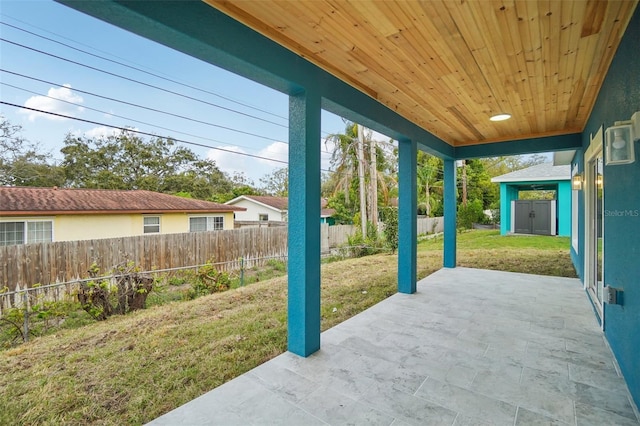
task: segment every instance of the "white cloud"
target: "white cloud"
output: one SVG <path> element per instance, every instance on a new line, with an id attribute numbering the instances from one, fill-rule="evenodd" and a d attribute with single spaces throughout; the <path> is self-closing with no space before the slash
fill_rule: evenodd
<path id="1" fill-rule="evenodd" d="M 260 150 L 257 155 L 267 158 L 281 161 L 288 162 L 288 145 L 282 142 L 275 142 Z M 277 162 L 261 159 L 258 160 L 270 166 L 275 166 L 279 164 Z M 278 167 L 286 167 L 286 164 L 279 163 L 282 165 Z"/>
<path id="2" fill-rule="evenodd" d="M 229 174 L 233 174 L 235 172 L 243 172 L 248 175 L 249 170 L 247 160 L 250 158 L 242 155 L 234 154 L 234 152 L 241 153 L 246 153 L 242 148 L 235 146 L 225 146 L 223 147 L 216 147 L 226 150 L 224 151 L 217 149 L 210 149 L 207 153 L 206 159 L 214 160 L 220 170 Z"/>
<path id="3" fill-rule="evenodd" d="M 87 130 L 71 129 L 70 132 L 73 136 L 77 137 L 81 137 L 93 139 L 107 138 L 113 136 L 118 136 L 122 133 L 122 129 L 114 128 L 107 126 L 99 126 Z M 134 132 L 140 129 L 133 127 L 129 127 L 128 130 L 132 130 Z M 131 135 L 135 135 L 135 133 L 131 133 Z"/>
<path id="4" fill-rule="evenodd" d="M 83 136 L 89 138 L 93 139 L 106 138 L 110 136 L 116 136 L 120 134 L 122 130 L 103 126 L 99 126 L 101 127 L 96 127 L 84 132 L 81 132 Z"/>
<path id="5" fill-rule="evenodd" d="M 206 157 L 208 159 L 214 160 L 219 169 L 231 175 L 237 172 L 243 173 L 258 185 L 261 178 L 277 169 L 287 167 L 286 163 L 271 161 L 264 159 L 235 154 L 233 153 L 248 153 L 243 148 L 235 146 L 221 146 L 225 151 L 214 149 L 209 150 Z M 263 148 L 256 153 L 252 152 L 249 154 L 280 161 L 288 162 L 288 144 L 281 142 L 275 142 Z M 329 168 L 329 154 L 323 154 L 321 158 L 321 167 L 325 169 Z"/>
<path id="6" fill-rule="evenodd" d="M 83 107 L 73 105 L 60 101 L 60 100 L 79 104 L 83 102 L 83 98 L 73 92 L 70 84 L 66 84 L 58 88 L 50 88 L 47 93 L 48 97 L 39 95 L 30 97 L 25 101 L 24 106 L 29 108 L 66 115 L 73 117 L 85 110 Z M 25 109 L 20 109 L 19 113 L 28 115 L 28 120 L 33 122 L 36 118 L 41 117 L 51 120 L 63 121 L 67 119 L 62 117 L 33 111 Z"/>

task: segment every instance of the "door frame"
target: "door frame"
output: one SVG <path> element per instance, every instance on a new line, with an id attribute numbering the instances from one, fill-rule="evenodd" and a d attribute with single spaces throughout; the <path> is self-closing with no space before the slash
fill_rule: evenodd
<path id="1" fill-rule="evenodd" d="M 594 247 L 594 240 L 593 235 L 597 233 L 597 226 L 594 230 L 594 214 L 597 219 L 597 211 L 592 211 L 592 199 L 595 195 L 593 192 L 594 186 L 589 183 L 594 183 L 596 177 L 591 166 L 591 162 L 603 156 L 603 127 L 601 126 L 595 135 L 591 134 L 590 144 L 584 155 L 584 211 L 585 215 L 584 238 L 584 288 L 591 300 L 600 319 L 602 329 L 604 329 L 604 302 L 597 297 L 597 290 L 594 292 L 590 285 L 594 278 L 597 286 L 597 273 L 594 272 L 597 265 L 592 265 L 597 253 L 597 242 Z M 602 219 L 602 269 L 601 274 L 604 287 L 604 238 L 605 234 L 604 225 L 604 213 Z M 604 208 L 604 177 L 603 175 L 602 194 L 602 202 Z"/>

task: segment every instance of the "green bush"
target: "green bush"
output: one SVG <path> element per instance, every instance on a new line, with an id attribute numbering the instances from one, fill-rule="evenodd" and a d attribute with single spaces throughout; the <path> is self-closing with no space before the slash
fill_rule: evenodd
<path id="1" fill-rule="evenodd" d="M 398 209 L 395 207 L 384 207 L 381 211 L 381 217 L 384 224 L 384 233 L 386 245 L 390 248 L 393 254 L 397 249 L 399 244 L 398 229 Z"/>
<path id="2" fill-rule="evenodd" d="M 367 229 L 367 235 L 363 237 L 361 230 L 359 228 L 353 235 L 347 236 L 347 244 L 343 249 L 350 253 L 351 257 L 361 257 L 379 253 L 384 250 L 385 242 L 377 230 L 376 226 L 370 222 L 367 222 L 366 231 Z"/>
<path id="3" fill-rule="evenodd" d="M 186 299 L 194 299 L 201 296 L 211 294 L 228 290 L 231 285 L 231 280 L 229 274 L 222 271 L 218 271 L 212 263 L 208 263 L 198 269 L 196 275 L 196 279 L 192 281 L 192 286 L 185 294 Z"/>
<path id="4" fill-rule="evenodd" d="M 469 201 L 466 206 L 461 204 L 458 206 L 457 219 L 457 225 L 458 229 L 471 229 L 473 224 L 474 223 L 478 223 L 482 221 L 484 216 L 482 200 L 476 199 L 475 200 Z"/>

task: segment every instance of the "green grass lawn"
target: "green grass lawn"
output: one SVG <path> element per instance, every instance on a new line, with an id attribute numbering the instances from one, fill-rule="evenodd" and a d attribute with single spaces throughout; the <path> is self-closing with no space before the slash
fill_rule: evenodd
<path id="1" fill-rule="evenodd" d="M 472 231 L 467 231 L 457 234 L 457 248 L 462 250 L 469 249 L 528 249 L 551 250 L 569 250 L 570 244 L 570 237 L 543 236 L 531 235 L 530 236 L 514 235 L 501 236 L 499 230 L 474 230 Z M 421 242 L 418 247 L 419 250 L 441 250 L 443 247 L 443 239 L 440 235 L 439 237 Z"/>
<path id="2" fill-rule="evenodd" d="M 272 358 L 286 350 L 286 320 L 287 278 L 279 277 L 240 288 L 184 302 L 172 302 L 123 316 L 117 316 L 73 330 L 61 330 L 56 334 L 42 337 L 16 348 L 0 351 L 0 424 L 71 424 L 120 425 L 145 423 L 185 403 Z M 322 264 L 322 284 L 321 326 L 324 331 L 396 293 L 397 256 L 389 253 Z M 459 234 L 458 264 L 462 266 L 565 276 L 575 276 L 569 257 L 568 240 L 551 237 L 500 237 L 493 231 L 473 231 Z M 418 277 L 423 278 L 442 267 L 441 239 L 421 242 L 418 251 Z"/>

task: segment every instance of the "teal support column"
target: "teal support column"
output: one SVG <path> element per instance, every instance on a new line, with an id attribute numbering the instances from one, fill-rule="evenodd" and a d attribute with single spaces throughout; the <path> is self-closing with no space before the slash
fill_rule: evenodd
<path id="1" fill-rule="evenodd" d="M 289 97 L 289 145 L 288 244 L 289 261 L 288 274 L 288 351 L 305 357 L 320 349 L 320 248 L 320 148 L 321 98 L 315 93 L 303 92 Z"/>
<path id="2" fill-rule="evenodd" d="M 456 200 L 457 196 L 456 187 L 456 169 L 455 160 L 444 159 L 444 259 L 443 266 L 449 268 L 456 268 L 456 223 L 457 209 Z"/>
<path id="3" fill-rule="evenodd" d="M 398 292 L 411 294 L 416 292 L 417 272 L 417 178 L 416 172 L 417 168 L 417 143 L 412 140 L 399 140 L 399 196 L 398 219 L 398 235 L 399 239 L 398 254 Z"/>

